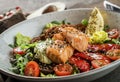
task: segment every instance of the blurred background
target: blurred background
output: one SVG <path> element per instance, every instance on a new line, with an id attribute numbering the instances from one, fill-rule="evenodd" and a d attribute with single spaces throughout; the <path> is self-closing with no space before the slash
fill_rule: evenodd
<path id="1" fill-rule="evenodd" d="M 13 7 L 20 6 L 23 10 L 25 12 L 32 12 L 37 9 L 41 7 L 50 2 L 61 1 L 59 2 L 64 2 L 69 10 L 70 7 L 70 9 L 73 8 L 87 8 L 98 6 L 96 7 L 104 8 L 103 5 L 103 1 L 105 0 L 0 0 L 0 13 L 4 12 L 5 11 L 10 9 L 11 8 L 15 8 Z M 117 3 L 117 1 L 120 1 L 118 0 L 110 0 L 113 1 Z"/>
<path id="2" fill-rule="evenodd" d="M 78 8 L 80 7 L 81 8 L 88 7 L 92 7 L 96 6 L 99 7 L 104 8 L 103 5 L 103 1 L 105 0 L 0 0 L 0 11 L 1 13 L 5 11 L 10 9 L 11 8 L 15 8 L 13 7 L 20 6 L 23 10 L 25 12 L 32 12 L 37 9 L 41 7 L 50 2 L 61 1 L 59 2 L 64 2 L 69 10 L 69 8 Z"/>

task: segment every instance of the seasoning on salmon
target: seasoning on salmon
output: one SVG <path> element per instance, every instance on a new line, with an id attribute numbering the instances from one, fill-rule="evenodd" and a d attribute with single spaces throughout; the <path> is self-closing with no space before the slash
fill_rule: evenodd
<path id="1" fill-rule="evenodd" d="M 81 52 L 85 51 L 86 50 L 88 46 L 88 42 L 89 38 L 83 33 L 73 27 L 66 27 L 64 28 L 60 28 L 60 29 L 62 32 L 62 34 L 71 45 L 73 48 Z"/>
<path id="2" fill-rule="evenodd" d="M 68 44 L 64 41 L 59 40 L 55 40 L 53 44 L 47 47 L 46 52 L 48 58 L 52 61 L 56 63 L 66 63 L 71 56 L 73 55 L 74 49 Z"/>

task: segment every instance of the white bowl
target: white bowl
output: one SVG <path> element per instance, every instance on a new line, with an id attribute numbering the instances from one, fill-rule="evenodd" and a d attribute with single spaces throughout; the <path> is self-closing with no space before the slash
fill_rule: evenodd
<path id="1" fill-rule="evenodd" d="M 25 80 L 29 82 L 31 81 L 38 82 L 57 82 L 61 81 L 78 82 L 85 82 L 94 80 L 103 76 L 107 74 L 116 68 L 120 65 L 120 60 L 115 61 L 107 65 L 97 69 L 92 70 L 88 72 L 85 72 L 74 75 L 66 76 L 51 78 L 33 77 L 24 76 L 16 74 L 9 70 L 10 67 L 11 69 L 11 65 L 9 60 L 10 56 L 9 58 L 10 51 L 13 49 L 8 46 L 9 44 L 13 44 L 14 40 L 14 36 L 19 32 L 27 36 L 33 37 L 38 36 L 41 32 L 45 24 L 50 22 L 54 20 L 62 21 L 62 20 L 66 19 L 67 21 L 73 23 L 71 24 L 76 24 L 81 22 L 81 20 L 85 18 L 89 18 L 90 14 L 92 10 L 93 9 L 72 9 L 74 10 L 69 10 L 58 12 L 51 13 L 40 16 L 29 20 L 27 20 L 13 26 L 4 32 L 0 35 L 0 72 L 1 72 L 11 77 L 22 80 Z M 108 11 L 102 11 L 105 21 L 106 26 L 107 24 L 111 26 L 109 27 L 117 27 L 120 31 L 120 14 Z"/>

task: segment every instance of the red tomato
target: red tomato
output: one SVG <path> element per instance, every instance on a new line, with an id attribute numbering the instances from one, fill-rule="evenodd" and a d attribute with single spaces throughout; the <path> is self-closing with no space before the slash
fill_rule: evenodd
<path id="1" fill-rule="evenodd" d="M 24 70 L 24 75 L 29 76 L 38 77 L 40 73 L 40 69 L 38 63 L 34 61 L 31 61 L 27 63 Z"/>
<path id="2" fill-rule="evenodd" d="M 70 65 L 71 64 L 75 64 L 77 60 L 78 62 L 79 59 L 73 56 L 69 58 Z"/>
<path id="3" fill-rule="evenodd" d="M 88 62 L 84 60 L 80 59 L 81 60 L 77 60 L 75 63 L 75 67 L 76 65 L 82 72 L 89 71 L 90 70 L 90 66 Z"/>
<path id="4" fill-rule="evenodd" d="M 89 45 L 88 47 L 88 51 L 94 52 L 103 51 L 107 51 L 111 49 L 120 49 L 120 45 L 116 44 L 98 44 L 96 45 L 92 44 L 94 45 Z"/>
<path id="5" fill-rule="evenodd" d="M 23 50 L 19 47 L 17 47 L 13 49 L 13 53 L 16 54 L 20 54 L 21 55 L 25 54 L 25 50 Z"/>
<path id="6" fill-rule="evenodd" d="M 56 65 L 54 68 L 55 74 L 58 76 L 62 76 L 71 75 L 73 71 L 73 69 L 71 65 L 67 64 L 58 64 L 60 65 Z"/>
<path id="7" fill-rule="evenodd" d="M 120 49 L 112 49 L 114 50 L 109 50 L 106 54 L 106 56 L 112 60 L 115 60 L 120 59 Z"/>
<path id="8" fill-rule="evenodd" d="M 90 53 L 85 52 L 87 53 L 83 52 L 80 52 L 82 53 L 76 53 L 75 56 L 78 57 L 88 60 L 90 60 L 90 61 L 94 59 L 88 54 Z"/>
<path id="9" fill-rule="evenodd" d="M 104 60 L 100 59 L 95 60 L 91 61 L 91 63 L 93 67 L 94 68 L 98 68 L 108 64 L 110 64 Z"/>
<path id="10" fill-rule="evenodd" d="M 95 60 L 104 60 L 109 63 L 111 62 L 109 58 L 103 54 L 95 53 L 89 53 L 90 56 Z"/>
<path id="11" fill-rule="evenodd" d="M 118 38 L 119 37 L 119 33 L 117 29 L 113 29 L 109 31 L 108 32 L 108 37 L 114 39 Z"/>
<path id="12" fill-rule="evenodd" d="M 104 55 L 103 54 L 95 53 L 89 53 L 85 52 L 87 53 L 82 52 L 80 53 L 76 53 L 75 56 L 78 57 L 88 60 L 92 61 L 93 60 L 98 59 L 102 59 L 108 62 L 110 62 L 110 59 Z"/>
<path id="13" fill-rule="evenodd" d="M 71 57 L 69 60 L 70 64 L 72 64 L 79 68 L 81 72 L 82 70 L 82 72 L 89 71 L 90 70 L 90 66 L 88 62 L 82 59 L 80 59 L 76 57 Z"/>

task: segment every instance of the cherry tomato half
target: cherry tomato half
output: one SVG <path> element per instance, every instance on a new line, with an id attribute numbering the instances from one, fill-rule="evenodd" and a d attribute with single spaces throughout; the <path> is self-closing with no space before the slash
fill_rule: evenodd
<path id="1" fill-rule="evenodd" d="M 93 60 L 93 59 L 90 54 L 91 53 L 84 52 L 79 53 L 73 54 L 77 57 L 79 57 L 87 60 L 91 60 L 89 61 Z"/>
<path id="2" fill-rule="evenodd" d="M 56 65 L 54 68 L 55 74 L 58 76 L 62 76 L 71 75 L 73 71 L 73 69 L 71 65 L 69 64 L 58 64 L 60 65 Z"/>
<path id="3" fill-rule="evenodd" d="M 78 62 L 79 58 L 73 56 L 69 58 L 69 63 L 71 64 L 75 64 L 77 60 Z"/>
<path id="4" fill-rule="evenodd" d="M 25 67 L 24 74 L 24 75 L 29 76 L 38 77 L 40 73 L 40 69 L 38 64 L 36 63 L 38 62 L 32 61 L 31 61 L 27 63 Z"/>
<path id="5" fill-rule="evenodd" d="M 94 68 L 98 68 L 108 64 L 110 64 L 104 60 L 100 59 L 95 60 L 91 61 L 91 63 L 93 67 Z"/>
<path id="6" fill-rule="evenodd" d="M 83 72 L 91 70 L 90 69 L 90 64 L 86 61 L 81 59 L 75 62 L 75 66 L 76 66 Z"/>
<path id="7" fill-rule="evenodd" d="M 108 57 L 103 54 L 97 53 L 89 53 L 90 57 L 91 57 L 95 60 L 104 60 L 109 63 L 112 61 L 108 58 Z"/>
<path id="8" fill-rule="evenodd" d="M 80 69 L 80 71 L 85 72 L 85 71 L 89 71 L 90 69 L 90 65 L 86 60 L 80 59 L 76 57 L 72 56 L 69 60 L 69 63 L 74 65 Z"/>
<path id="9" fill-rule="evenodd" d="M 19 47 L 17 47 L 13 49 L 13 53 L 16 54 L 20 54 L 21 55 L 25 54 L 25 50 L 23 50 Z"/>
<path id="10" fill-rule="evenodd" d="M 111 49 L 120 49 L 120 45 L 116 44 L 94 44 L 96 45 L 93 44 L 88 46 L 88 51 L 93 52 L 105 51 L 105 52 Z"/>
<path id="11" fill-rule="evenodd" d="M 109 31 L 108 32 L 108 37 L 114 39 L 118 38 L 119 34 L 119 33 L 117 29 L 113 29 Z"/>
<path id="12" fill-rule="evenodd" d="M 120 59 L 120 49 L 111 49 L 113 50 L 109 50 L 106 54 L 106 56 L 112 60 L 115 60 Z"/>
<path id="13" fill-rule="evenodd" d="M 84 52 L 86 53 L 82 52 L 81 53 L 77 53 L 73 56 L 79 57 L 90 61 L 97 59 L 102 59 L 106 61 L 107 62 L 111 62 L 109 58 L 103 54 L 95 53 L 90 53 Z"/>

